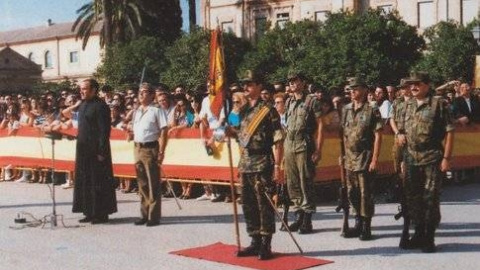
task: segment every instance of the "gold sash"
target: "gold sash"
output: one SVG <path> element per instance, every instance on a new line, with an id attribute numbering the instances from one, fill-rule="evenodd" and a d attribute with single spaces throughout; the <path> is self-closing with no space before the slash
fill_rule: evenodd
<path id="1" fill-rule="evenodd" d="M 270 109 L 268 106 L 264 105 L 259 111 L 253 118 L 251 122 L 248 125 L 245 130 L 242 131 L 239 137 L 239 142 L 241 146 L 245 148 L 248 144 L 252 136 L 258 127 L 259 125 L 268 113 L 269 113 Z"/>

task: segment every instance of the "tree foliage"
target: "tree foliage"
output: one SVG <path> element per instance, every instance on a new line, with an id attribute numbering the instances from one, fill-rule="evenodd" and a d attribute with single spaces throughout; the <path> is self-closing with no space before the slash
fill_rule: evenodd
<path id="1" fill-rule="evenodd" d="M 208 76 L 210 32 L 202 29 L 197 28 L 196 30 L 188 34 L 186 33 L 171 46 L 167 50 L 165 55 L 168 60 L 168 68 L 160 76 L 160 81 L 169 85 L 183 84 L 190 88 L 200 84 L 205 84 Z M 223 36 L 225 59 L 227 74 L 227 82 L 232 82 L 236 81 L 236 68 L 241 62 L 246 51 L 250 49 L 249 43 L 229 34 L 224 33 Z"/>
<path id="2" fill-rule="evenodd" d="M 307 66 L 311 67 L 310 72 L 314 79 L 327 85 L 337 85 L 344 81 L 347 76 L 363 76 L 368 83 L 397 84 L 400 78 L 406 76 L 421 56 L 421 51 L 424 46 L 424 40 L 418 35 L 415 27 L 409 25 L 399 17 L 397 13 L 384 14 L 379 10 L 370 10 L 364 14 L 338 13 L 330 15 L 325 23 L 320 41 L 322 46 L 313 50 L 309 56 L 310 62 Z"/>
<path id="3" fill-rule="evenodd" d="M 179 0 L 120 0 L 116 1 L 108 0 L 93 0 L 77 10 L 78 17 L 72 26 L 72 31 L 76 31 L 76 38 L 83 39 L 83 48 L 85 48 L 90 36 L 95 29 L 96 25 L 101 24 L 100 39 L 100 43 L 101 47 L 122 43 L 133 40 L 141 35 L 146 36 L 155 36 L 163 39 L 168 42 L 171 42 L 180 36 L 182 23 Z"/>
<path id="4" fill-rule="evenodd" d="M 102 25 L 100 33 L 100 43 L 101 47 L 115 43 L 124 42 L 137 36 L 142 23 L 142 17 L 138 3 L 138 0 L 123 0 L 112 4 L 111 0 L 93 0 L 77 10 L 78 17 L 72 26 L 72 31 L 76 31 L 76 38 L 83 39 L 83 50 L 86 46 L 90 36 L 98 23 Z"/>
<path id="5" fill-rule="evenodd" d="M 261 69 L 265 71 L 270 79 L 275 80 L 286 77 L 287 70 L 291 68 L 302 70 L 313 80 L 326 86 L 332 86 L 344 83 L 346 76 L 359 75 L 364 76 L 368 82 L 383 83 L 398 83 L 399 78 L 406 75 L 410 69 L 421 56 L 421 50 L 424 45 L 423 39 L 416 33 L 415 27 L 407 25 L 396 13 L 385 15 L 379 11 L 371 10 L 365 13 L 360 14 L 345 12 L 330 14 L 324 24 L 308 21 L 286 24 L 284 29 L 276 28 L 266 33 L 264 37 L 259 41 L 255 50 L 247 55 L 241 69 Z"/>
<path id="6" fill-rule="evenodd" d="M 471 33 L 471 27 L 467 27 L 452 21 L 447 22 L 441 22 L 425 30 L 424 36 L 428 41 L 427 50 L 424 57 L 419 62 L 416 69 L 420 70 L 424 70 L 429 72 L 434 85 L 439 85 L 447 81 L 460 78 L 463 80 L 471 81 L 474 75 L 475 55 L 480 51 L 477 44 Z"/>
<path id="7" fill-rule="evenodd" d="M 64 81 L 56 82 L 41 82 L 34 85 L 32 91 L 27 94 L 35 96 L 40 96 L 48 91 L 55 93 L 59 96 L 61 91 L 66 90 L 73 92 L 77 90 L 77 81 L 63 80 Z"/>
<path id="8" fill-rule="evenodd" d="M 261 70 L 266 73 L 268 81 L 283 80 L 287 77 L 288 70 L 292 68 L 302 71 L 315 82 L 327 87 L 342 85 L 348 76 L 363 76 L 369 84 L 397 84 L 400 78 L 407 76 L 412 69 L 429 71 L 435 83 L 461 77 L 470 80 L 473 75 L 474 56 L 479 50 L 468 28 L 452 22 L 443 22 L 425 31 L 424 35 L 429 41 L 427 48 L 423 37 L 417 33 L 417 29 L 403 21 L 397 13 L 384 14 L 378 10 L 370 10 L 361 14 L 345 12 L 329 14 L 325 22 L 303 21 L 287 24 L 281 29 L 277 27 L 270 30 L 253 45 L 230 34 L 223 34 L 228 83 L 236 81 L 236 74 L 242 74 L 245 69 Z M 182 83 L 188 87 L 206 83 L 208 74 L 209 31 L 197 28 L 189 33 L 184 33 L 176 41 L 171 42 L 156 35 L 156 38 L 145 37 L 122 44 L 115 45 L 111 50 L 107 50 L 104 63 L 98 70 L 99 76 L 110 84 L 119 85 L 130 83 L 138 83 L 143 66 L 146 66 L 146 82 L 162 82 L 172 86 Z"/>
<path id="9" fill-rule="evenodd" d="M 264 72 L 269 80 L 280 80 L 286 78 L 289 68 L 302 66 L 308 53 L 314 47 L 320 45 L 315 43 L 315 41 L 321 33 L 321 23 L 305 20 L 297 23 L 287 23 L 283 29 L 276 27 L 272 30 L 268 32 L 259 40 L 254 49 L 246 54 L 245 59 L 239 69 L 239 73 L 243 73 L 244 70 L 250 69 Z"/>
<path id="10" fill-rule="evenodd" d="M 120 87 L 133 84 L 138 85 L 141 79 L 142 71 L 145 66 L 144 81 L 154 83 L 158 81 L 159 74 L 166 68 L 165 51 L 166 46 L 164 41 L 158 38 L 145 36 L 124 44 L 116 44 L 107 50 L 102 64 L 97 70 L 97 77 L 102 80 L 115 87 Z"/>
<path id="11" fill-rule="evenodd" d="M 181 36 L 182 20 L 182 11 L 180 5 L 180 0 L 137 0 L 141 8 L 143 21 L 140 31 L 142 35 L 152 36 L 160 38 L 166 43 L 169 44 L 173 43 L 175 40 Z"/>

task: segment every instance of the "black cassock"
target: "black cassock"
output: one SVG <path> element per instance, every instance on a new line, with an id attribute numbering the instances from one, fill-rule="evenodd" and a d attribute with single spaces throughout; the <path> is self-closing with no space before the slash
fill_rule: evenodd
<path id="1" fill-rule="evenodd" d="M 115 190 L 115 181 L 113 175 L 110 142 L 110 132 L 111 128 L 110 123 L 110 110 L 104 101 L 96 97 L 90 100 L 83 101 L 79 108 L 78 123 L 78 130 L 76 150 L 75 176 L 73 202 L 73 207 L 72 211 L 75 213 L 82 213 L 87 216 L 94 217 L 101 217 L 118 211 Z M 105 157 L 104 161 L 98 161 L 97 154 Z"/>

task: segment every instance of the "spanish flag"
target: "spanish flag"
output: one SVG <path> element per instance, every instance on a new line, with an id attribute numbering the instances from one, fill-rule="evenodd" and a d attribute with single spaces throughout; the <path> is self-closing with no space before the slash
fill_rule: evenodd
<path id="1" fill-rule="evenodd" d="M 210 52 L 209 69 L 208 85 L 210 104 L 210 108 L 213 114 L 218 118 L 219 118 L 225 96 L 224 90 L 226 85 L 224 56 L 223 47 L 221 40 L 221 30 L 218 28 L 211 32 Z"/>

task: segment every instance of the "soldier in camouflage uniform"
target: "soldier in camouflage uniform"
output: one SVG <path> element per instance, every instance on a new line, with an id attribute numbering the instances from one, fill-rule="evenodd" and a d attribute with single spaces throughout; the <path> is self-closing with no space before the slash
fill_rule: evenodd
<path id="1" fill-rule="evenodd" d="M 453 119 L 448 105 L 441 97 L 432 95 L 429 88 L 430 79 L 427 73 L 414 73 L 407 81 L 414 97 L 405 104 L 405 132 L 407 149 L 405 156 L 406 173 L 405 177 L 407 194 L 407 203 L 410 216 L 415 227 L 415 235 L 409 240 L 408 248 L 421 248 L 423 252 L 435 252 L 434 235 L 441 218 L 439 197 L 443 175 L 450 167 L 450 161 L 453 145 Z"/>
<path id="2" fill-rule="evenodd" d="M 395 135 L 394 145 L 392 151 L 394 162 L 394 167 L 395 173 L 400 174 L 402 170 L 403 155 L 403 151 L 405 147 L 405 131 L 404 126 L 405 110 L 405 106 L 406 102 L 411 98 L 411 92 L 409 88 L 410 86 L 405 83 L 408 78 L 402 78 L 399 86 L 400 96 L 393 101 L 392 106 L 392 116 L 389 122 L 392 129 Z"/>
<path id="3" fill-rule="evenodd" d="M 389 121 L 392 129 L 395 135 L 392 151 L 397 187 L 398 198 L 401 205 L 400 212 L 395 217 L 396 219 L 400 217 L 404 217 L 404 227 L 399 247 L 406 250 L 408 244 L 410 219 L 408 213 L 408 207 L 406 207 L 405 182 L 404 171 L 405 173 L 405 165 L 403 159 L 406 148 L 405 125 L 405 105 L 411 97 L 410 85 L 406 84 L 407 78 L 402 78 L 399 87 L 398 85 L 400 96 L 393 101 L 392 108 L 392 116 Z"/>
<path id="4" fill-rule="evenodd" d="M 264 82 L 261 76 L 252 72 L 248 72 L 246 77 L 243 81 L 245 85 L 245 94 L 249 101 L 240 113 L 241 124 L 240 129 L 236 134 L 241 148 L 241 154 L 238 169 L 241 174 L 242 184 L 242 205 L 247 228 L 247 232 L 252 239 L 250 246 L 238 252 L 238 257 L 258 255 L 259 260 L 272 258 L 271 247 L 272 235 L 275 231 L 275 211 L 266 196 L 271 196 L 275 188 L 275 184 L 272 177 L 281 184 L 283 180 L 279 166 L 282 159 L 283 147 L 283 134 L 279 115 L 275 108 L 260 99 L 260 95 Z"/>
<path id="5" fill-rule="evenodd" d="M 312 96 L 308 95 L 305 83 L 305 77 L 299 72 L 291 71 L 288 77 L 290 88 L 293 94 L 287 101 L 286 106 L 286 136 L 284 144 L 285 154 L 285 171 L 289 196 L 294 205 L 293 206 L 296 215 L 296 219 L 289 227 L 290 231 L 298 231 L 302 234 L 307 234 L 313 231 L 311 218 L 312 214 L 316 212 L 316 207 L 314 197 L 314 181 L 316 164 L 320 160 L 323 141 L 323 129 L 321 107 L 319 100 Z"/>
<path id="6" fill-rule="evenodd" d="M 358 237 L 362 240 L 371 240 L 371 220 L 374 214 L 373 187 L 373 182 L 372 173 L 377 169 L 377 162 L 380 151 L 382 137 L 381 132 L 383 124 L 378 107 L 372 105 L 366 101 L 367 87 L 361 78 L 350 78 L 349 83 L 351 89 L 351 103 L 343 107 L 342 114 L 343 140 L 345 149 L 344 165 L 346 173 L 348 196 L 349 201 L 356 214 L 355 223 L 355 227 L 343 235 L 347 238 L 354 237 Z"/>

